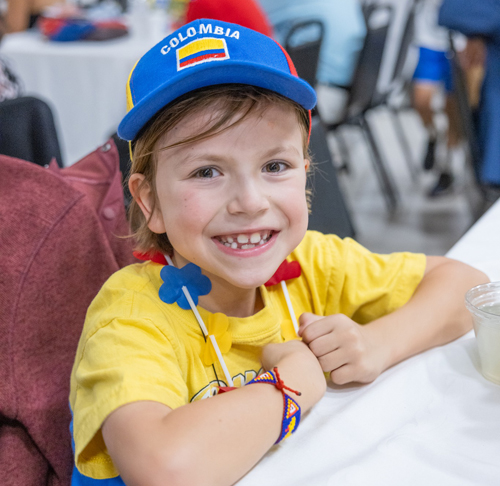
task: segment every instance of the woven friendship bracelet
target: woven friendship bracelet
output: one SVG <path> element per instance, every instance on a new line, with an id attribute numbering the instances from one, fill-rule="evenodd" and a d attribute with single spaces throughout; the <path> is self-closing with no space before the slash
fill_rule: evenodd
<path id="1" fill-rule="evenodd" d="M 284 390 L 287 390 L 294 393 L 298 396 L 302 394 L 286 386 L 280 377 L 277 366 L 272 371 L 268 371 L 257 377 L 248 383 L 248 385 L 258 383 L 265 383 L 273 385 L 282 392 L 284 407 L 282 421 L 281 432 L 275 445 L 288 437 L 295 432 L 299 424 L 301 416 L 301 409 L 297 402 L 290 397 Z"/>

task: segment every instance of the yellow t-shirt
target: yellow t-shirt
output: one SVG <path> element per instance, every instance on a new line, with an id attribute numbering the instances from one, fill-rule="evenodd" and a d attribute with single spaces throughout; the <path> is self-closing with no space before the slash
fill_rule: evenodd
<path id="1" fill-rule="evenodd" d="M 162 302 L 157 295 L 162 282 L 160 275 L 161 265 L 149 262 L 125 267 L 110 277 L 92 303 L 88 311 L 71 376 L 70 404 L 73 412 L 76 466 L 84 475 L 99 479 L 113 477 L 118 474 L 107 452 L 101 433 L 101 425 L 108 415 L 122 405 L 139 400 L 150 400 L 163 403 L 173 409 L 193 401 L 215 395 L 218 389 L 217 376 L 223 382 L 224 375 L 217 360 L 213 367 L 204 365 L 201 358 L 204 342 L 202 333 L 192 311 Z M 399 253 L 380 255 L 371 253 L 353 240 L 308 231 L 305 238 L 287 260 L 300 262 L 303 275 L 286 283 L 297 318 L 304 312 L 326 315 L 342 313 L 363 324 L 395 310 L 409 300 L 423 276 L 426 260 L 423 254 Z M 296 337 L 280 285 L 260 289 L 265 308 L 249 318 L 229 317 L 229 330 L 233 344 L 224 358 L 236 386 L 242 386 L 256 376 L 261 368 L 259 358 L 262 346 L 272 342 L 282 342 Z M 205 323 L 209 322 L 212 314 L 199 307 L 199 312 Z"/>

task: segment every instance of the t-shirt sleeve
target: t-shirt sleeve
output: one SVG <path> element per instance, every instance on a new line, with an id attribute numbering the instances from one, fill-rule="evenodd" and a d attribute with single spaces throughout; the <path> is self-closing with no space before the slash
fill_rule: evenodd
<path id="1" fill-rule="evenodd" d="M 310 296 L 310 311 L 320 315 L 345 314 L 357 322 L 363 324 L 390 313 L 403 305 L 410 299 L 424 275 L 426 264 L 426 255 L 406 252 L 387 254 L 372 253 L 354 240 L 349 238 L 341 239 L 334 235 L 325 235 L 312 231 L 308 231 L 303 241 L 292 255 L 292 259 L 298 260 L 301 264 L 304 286 L 304 293 Z"/>
<path id="2" fill-rule="evenodd" d="M 77 467 L 83 474 L 96 478 L 117 476 L 117 472 L 108 454 L 102 437 L 101 426 L 108 415 L 122 405 L 137 401 L 150 400 L 162 403 L 174 409 L 188 402 L 187 389 L 172 342 L 148 319 L 120 318 L 112 320 L 87 338 L 75 367 L 74 373 L 75 389 L 73 408 L 74 420 L 75 458 Z"/>
<path id="3" fill-rule="evenodd" d="M 372 253 L 354 240 L 347 238 L 342 241 L 330 241 L 330 250 L 334 257 L 342 257 L 341 261 L 332 265 L 329 290 L 326 303 L 326 315 L 333 313 L 335 307 L 339 312 L 347 315 L 357 322 L 363 324 L 388 314 L 405 304 L 411 297 L 422 279 L 426 265 L 426 257 L 422 254 L 403 252 L 387 254 L 380 254 Z"/>

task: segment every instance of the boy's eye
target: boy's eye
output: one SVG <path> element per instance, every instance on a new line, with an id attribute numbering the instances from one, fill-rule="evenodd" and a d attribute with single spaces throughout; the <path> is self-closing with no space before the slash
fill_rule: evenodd
<path id="1" fill-rule="evenodd" d="M 270 173 L 277 173 L 281 172 L 287 168 L 287 167 L 286 163 L 274 161 L 269 163 L 264 167 L 264 171 Z"/>
<path id="2" fill-rule="evenodd" d="M 211 178 L 215 177 L 221 173 L 216 169 L 212 167 L 206 167 L 197 171 L 194 175 L 199 178 Z"/>

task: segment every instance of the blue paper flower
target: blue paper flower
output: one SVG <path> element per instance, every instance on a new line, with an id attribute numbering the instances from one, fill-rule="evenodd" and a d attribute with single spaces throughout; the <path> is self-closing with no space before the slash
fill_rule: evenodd
<path id="1" fill-rule="evenodd" d="M 204 276 L 201 272 L 201 268 L 191 262 L 180 269 L 170 265 L 162 267 L 160 275 L 164 282 L 159 289 L 159 296 L 162 301 L 170 304 L 177 303 L 183 310 L 190 310 L 190 305 L 182 290 L 183 285 L 187 288 L 193 300 L 195 305 L 197 305 L 199 296 L 208 294 L 211 290 L 211 283 L 208 277 Z"/>

